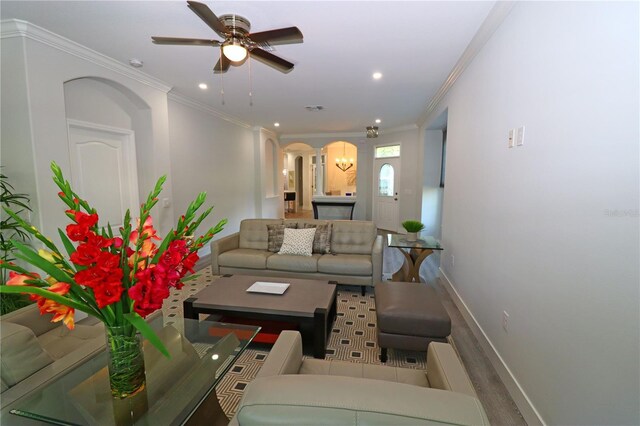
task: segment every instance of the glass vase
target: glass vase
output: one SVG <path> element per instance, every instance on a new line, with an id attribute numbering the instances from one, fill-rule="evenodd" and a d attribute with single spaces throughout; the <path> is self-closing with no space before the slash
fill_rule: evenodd
<path id="1" fill-rule="evenodd" d="M 142 340 L 140 335 L 133 326 L 105 326 L 107 341 L 107 348 L 109 356 L 109 362 L 108 366 L 111 391 L 114 398 L 123 399 L 134 395 L 144 389 L 146 379 L 145 372 L 144 358 L 142 348 Z"/>

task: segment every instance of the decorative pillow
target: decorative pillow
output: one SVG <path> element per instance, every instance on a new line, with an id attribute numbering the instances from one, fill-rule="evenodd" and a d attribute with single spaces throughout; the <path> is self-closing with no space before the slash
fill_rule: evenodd
<path id="1" fill-rule="evenodd" d="M 268 250 L 271 252 L 278 252 L 282 246 L 284 235 L 284 228 L 297 229 L 297 223 L 288 223 L 286 224 L 278 224 L 266 225 L 268 229 Z"/>
<path id="2" fill-rule="evenodd" d="M 284 228 L 284 237 L 281 249 L 277 254 L 285 254 L 294 255 L 311 256 L 312 254 L 313 243 L 316 230 L 314 228 L 308 229 L 296 229 Z"/>
<path id="3" fill-rule="evenodd" d="M 313 245 L 313 252 L 316 253 L 325 254 L 330 253 L 331 237 L 331 224 L 323 224 L 319 225 L 306 223 L 304 226 L 305 229 L 312 228 L 316 229 Z"/>
<path id="4" fill-rule="evenodd" d="M 24 326 L 6 321 L 0 322 L 1 344 L 2 358 L 0 359 L 1 377 L 4 384 L 10 387 L 13 386 L 54 361 L 42 348 L 32 330 Z"/>

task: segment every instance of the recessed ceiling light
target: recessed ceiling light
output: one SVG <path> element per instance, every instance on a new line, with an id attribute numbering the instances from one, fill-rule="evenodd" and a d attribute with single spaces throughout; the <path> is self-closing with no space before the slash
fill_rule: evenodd
<path id="1" fill-rule="evenodd" d="M 130 65 L 135 68 L 141 68 L 143 65 L 143 61 L 140 60 L 136 58 L 131 58 L 129 61 Z"/>
<path id="2" fill-rule="evenodd" d="M 375 122 L 376 123 L 378 124 L 381 123 L 381 119 L 376 119 Z"/>
<path id="3" fill-rule="evenodd" d="M 279 127 L 280 125 L 280 123 L 279 122 L 275 122 L 274 125 L 275 127 Z"/>
<path id="4" fill-rule="evenodd" d="M 209 87 L 208 86 L 206 83 L 200 83 L 198 86 L 200 89 L 205 90 Z"/>
<path id="5" fill-rule="evenodd" d="M 378 72 L 376 72 L 373 74 L 373 78 L 377 80 L 382 78 L 382 73 Z"/>

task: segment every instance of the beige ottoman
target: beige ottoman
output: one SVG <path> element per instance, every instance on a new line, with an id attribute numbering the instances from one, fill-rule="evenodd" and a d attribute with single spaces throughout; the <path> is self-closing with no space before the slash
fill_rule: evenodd
<path id="1" fill-rule="evenodd" d="M 381 348 L 381 362 L 387 362 L 387 348 L 419 351 L 426 351 L 428 344 L 432 341 L 445 342 L 451 331 L 451 321 L 438 296 L 434 289 L 424 283 L 396 282 L 387 281 L 374 286 L 377 322 L 377 336 L 378 344 Z"/>

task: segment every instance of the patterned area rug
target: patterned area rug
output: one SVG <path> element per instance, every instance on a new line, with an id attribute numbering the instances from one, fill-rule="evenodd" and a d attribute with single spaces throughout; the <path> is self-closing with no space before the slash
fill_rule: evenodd
<path id="1" fill-rule="evenodd" d="M 364 297 L 360 293 L 360 287 L 338 286 L 337 304 L 338 303 L 337 317 L 328 343 L 326 359 L 330 359 L 372 364 L 380 364 L 379 355 L 380 351 L 376 341 L 376 321 L 374 297 L 371 288 Z M 222 408 L 229 417 L 233 416 L 246 386 L 255 376 L 264 362 L 269 350 L 269 345 L 256 344 L 250 346 L 240 357 L 216 389 Z M 182 290 L 173 292 L 170 298 L 166 300 L 163 309 L 165 324 L 169 325 L 180 320 L 183 314 L 182 301 L 208 285 L 214 285 L 218 276 L 213 275 L 208 267 L 198 272 L 199 278 L 187 283 Z M 385 365 L 411 368 L 426 369 L 426 352 L 389 350 L 389 360 Z"/>

